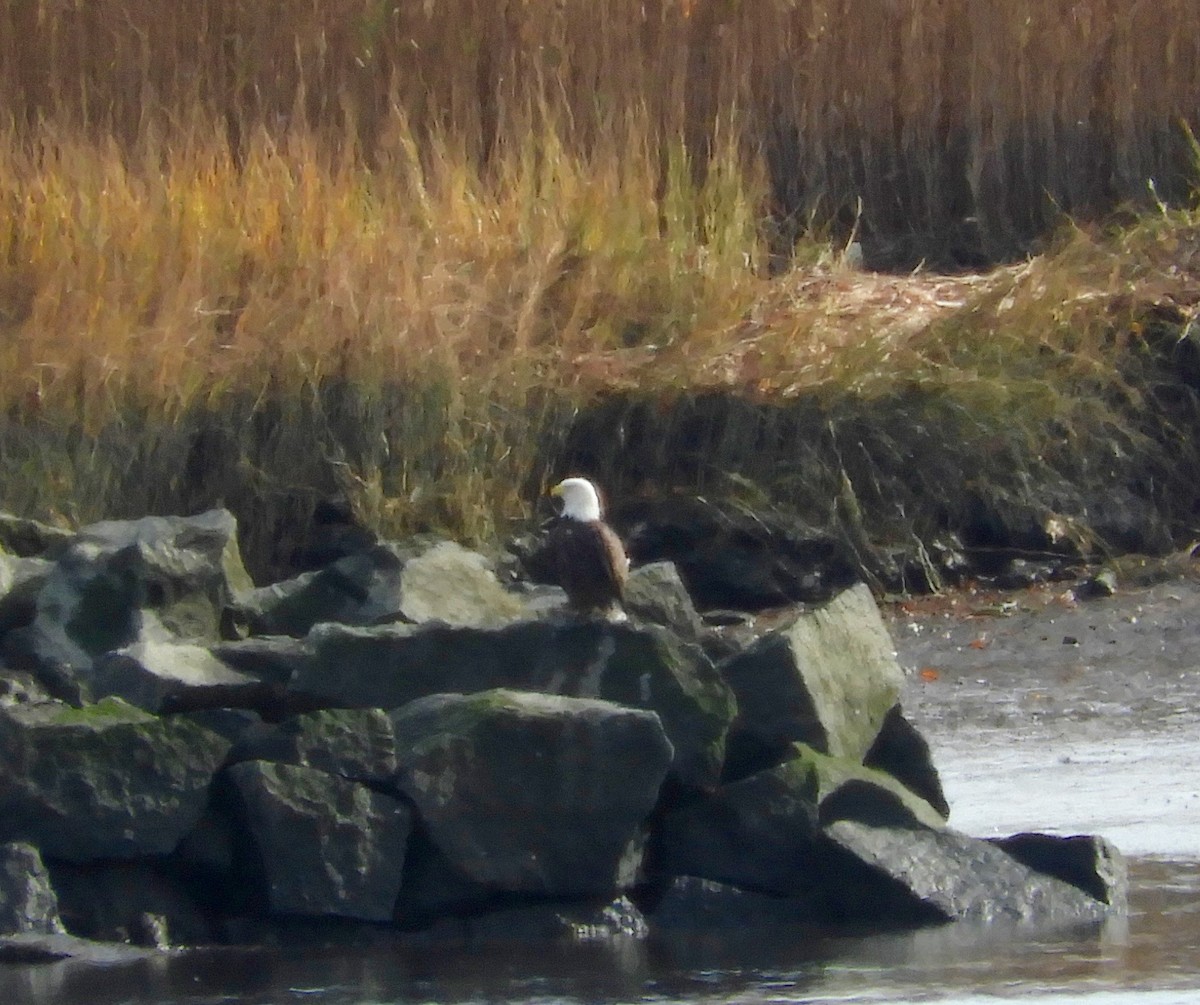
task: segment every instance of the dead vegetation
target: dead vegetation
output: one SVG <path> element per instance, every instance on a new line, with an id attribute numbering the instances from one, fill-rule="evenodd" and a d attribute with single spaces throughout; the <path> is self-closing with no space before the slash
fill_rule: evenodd
<path id="1" fill-rule="evenodd" d="M 974 4 L 679 0 L 484 2 L 234 0 L 175 6 L 132 0 L 13 0 L 0 15 L 0 320 L 0 504 L 28 514 L 75 520 L 227 504 L 244 520 L 249 558 L 261 570 L 281 564 L 317 498 L 341 494 L 390 534 L 431 528 L 480 539 L 530 516 L 544 481 L 568 459 L 573 419 L 607 396 L 649 397 L 668 426 L 705 393 L 778 409 L 813 401 L 876 429 L 880 454 L 910 448 L 891 434 L 897 422 L 934 428 L 965 457 L 992 452 L 969 476 L 980 486 L 1005 483 L 1015 469 L 1073 477 L 1070 458 L 1110 441 L 1127 453 L 1187 442 L 1182 403 L 1152 422 L 1163 336 L 1189 345 L 1200 288 L 1192 199 L 1200 46 L 1185 0 L 1157 4 L 1015 2 L 989 12 Z M 809 444 L 779 436 L 747 457 L 714 449 L 709 465 L 777 501 L 805 482 L 814 514 L 844 494 L 842 448 L 808 458 L 819 469 L 796 475 Z M 595 472 L 617 484 L 695 489 L 700 476 L 666 458 L 652 470 Z M 884 456 L 850 476 L 872 522 L 889 496 Z M 884 522 L 912 533 L 921 485 Z M 854 244 L 884 273 L 853 268 Z"/>

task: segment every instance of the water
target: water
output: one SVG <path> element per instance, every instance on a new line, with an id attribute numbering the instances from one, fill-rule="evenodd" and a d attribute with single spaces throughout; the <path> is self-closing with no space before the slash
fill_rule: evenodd
<path id="1" fill-rule="evenodd" d="M 1200 863 L 1144 858 L 1134 862 L 1131 912 L 1128 920 L 1084 933 L 1044 934 L 971 930 L 957 926 L 866 938 L 819 938 L 795 929 L 745 933 L 729 936 L 576 947 L 547 953 L 496 946 L 441 952 L 417 951 L 383 943 L 362 949 L 330 948 L 290 952 L 217 951 L 109 968 L 68 963 L 0 969 L 0 1001 L 16 1005 L 28 1002 L 151 1005 L 156 1003 L 342 1005 L 413 1002 L 633 1003 L 809 1003 L 986 1002 L 1015 998 L 1051 1003 L 1135 1002 L 1144 1005 L 1200 1001 Z"/>
<path id="2" fill-rule="evenodd" d="M 377 1005 L 413 1002 L 620 1005 L 624 1003 L 850 1003 L 951 1002 L 961 1005 L 993 1005 L 1013 1000 L 1053 1005 L 1198 1005 L 1200 999 L 1200 669 L 1200 585 L 1181 583 L 1080 607 L 1033 600 L 1007 618 L 944 616 L 944 610 L 896 615 L 891 623 L 902 663 L 910 672 L 904 707 L 930 741 L 952 808 L 952 825 L 980 837 L 1026 830 L 1105 834 L 1132 858 L 1130 916 L 1091 930 L 1048 932 L 947 927 L 873 937 L 832 937 L 789 928 L 552 949 L 489 945 L 435 951 L 406 948 L 382 934 L 369 945 L 335 945 L 279 950 L 213 950 L 107 967 L 65 962 L 33 967 L 0 965 L 0 1005 Z"/>

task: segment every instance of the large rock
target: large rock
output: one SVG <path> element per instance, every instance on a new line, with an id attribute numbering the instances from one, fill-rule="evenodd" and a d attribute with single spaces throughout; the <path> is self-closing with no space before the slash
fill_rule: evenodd
<path id="1" fill-rule="evenodd" d="M 694 641 L 700 639 L 704 631 L 704 625 L 674 564 L 670 562 L 656 562 L 631 570 L 626 584 L 624 598 L 624 607 L 636 620 L 666 626 L 682 638 Z"/>
<path id="2" fill-rule="evenodd" d="M 0 934 L 28 933 L 60 933 L 65 930 L 59 915 L 57 898 L 48 873 L 36 848 L 23 842 L 0 845 Z"/>
<path id="3" fill-rule="evenodd" d="M 667 876 L 693 876 L 781 897 L 818 899 L 824 896 L 822 825 L 831 818 L 846 817 L 918 826 L 940 827 L 942 822 L 937 812 L 889 776 L 847 759 L 830 757 L 796 744 L 790 759 L 773 768 L 729 784 L 664 816 L 659 829 L 658 868 Z"/>
<path id="4" fill-rule="evenodd" d="M 250 591 L 241 598 L 239 613 L 253 634 L 303 637 L 317 624 L 325 622 L 364 625 L 400 620 L 401 574 L 405 554 L 393 545 L 379 544 L 340 559 L 324 568 Z"/>
<path id="5" fill-rule="evenodd" d="M 311 768 L 352 780 L 379 783 L 394 776 L 397 769 L 395 738 L 391 721 L 385 711 L 374 709 L 323 710 L 291 717 L 276 725 L 263 724 L 249 730 L 238 740 L 230 754 L 230 761 L 265 760 Z"/>
<path id="6" fill-rule="evenodd" d="M 436 695 L 415 701 L 392 714 L 400 765 L 396 782 L 413 803 L 432 842 L 460 874 L 495 892 L 570 897 L 606 895 L 632 884 L 639 863 L 643 827 L 657 800 L 673 751 L 656 714 L 601 701 L 499 690 L 467 695 Z"/>
<path id="7" fill-rule="evenodd" d="M 871 825 L 854 820 L 838 820 L 825 827 L 825 834 L 838 853 L 827 860 L 824 878 L 831 899 L 843 920 L 866 921 L 883 926 L 915 922 L 960 921 L 1052 925 L 1097 922 L 1106 918 L 1111 908 L 1074 885 L 1028 867 L 995 844 L 945 829 Z"/>
<path id="8" fill-rule="evenodd" d="M 312 648 L 306 641 L 285 636 L 261 636 L 252 638 L 224 641 L 209 648 L 212 654 L 235 670 L 269 684 L 287 685 L 297 676 L 301 669 L 313 656 Z"/>
<path id="9" fill-rule="evenodd" d="M 521 598 L 505 589 L 497 577 L 491 562 L 484 556 L 448 541 L 439 543 L 406 562 L 401 575 L 401 613 L 409 621 L 416 623 L 435 621 L 462 627 L 498 627 L 523 616 L 525 608 Z"/>
<path id="10" fill-rule="evenodd" d="M 22 671 L 13 671 L 0 666 L 0 707 L 44 702 L 54 700 L 51 696 L 33 675 Z"/>
<path id="11" fill-rule="evenodd" d="M 255 678 L 237 671 L 215 656 L 206 647 L 183 643 L 143 641 L 104 655 L 97 662 L 91 678 L 91 693 L 94 698 L 117 696 L 138 707 L 155 713 L 217 708 L 261 708 L 272 703 L 272 687 Z"/>
<path id="12" fill-rule="evenodd" d="M 230 743 L 216 734 L 184 719 L 159 719 L 112 697 L 78 709 L 56 702 L 0 708 L 0 841 L 29 841 L 45 855 L 75 861 L 128 858 L 169 853 L 203 813 L 212 777 L 224 758 Z"/>
<path id="13" fill-rule="evenodd" d="M 410 812 L 401 802 L 362 785 L 311 768 L 251 760 L 227 769 L 244 805 L 246 825 L 259 853 L 267 902 L 272 913 L 290 915 L 333 915 L 371 921 L 390 921 L 401 884 L 407 842 L 412 823 Z"/>
<path id="14" fill-rule="evenodd" d="M 526 621 L 494 630 L 424 626 L 385 626 L 369 629 L 322 625 L 310 636 L 316 654 L 292 682 L 291 690 L 299 697 L 334 706 L 398 708 L 417 698 L 439 693 L 471 693 L 499 687 L 584 698 L 598 698 L 656 712 L 676 752 L 671 774 L 687 786 L 711 786 L 718 779 L 723 761 L 725 734 L 734 713 L 733 697 L 701 650 L 658 627 L 639 628 L 596 621 L 561 623 Z"/>
<path id="15" fill-rule="evenodd" d="M 328 622 L 360 626 L 396 622 L 420 623 L 438 621 L 457 626 L 499 626 L 520 617 L 525 610 L 520 598 L 504 589 L 487 559 L 452 542 L 440 542 L 418 553 L 396 544 L 382 543 L 342 558 L 319 570 L 252 591 L 244 596 L 239 610 L 253 633 L 303 637 L 317 624 Z"/>
<path id="16" fill-rule="evenodd" d="M 935 808 L 944 819 L 949 817 L 950 809 L 941 784 L 940 776 L 933 762 L 928 742 L 903 714 L 898 704 L 891 709 L 881 725 L 880 731 L 864 759 L 865 765 L 888 773 Z"/>
<path id="17" fill-rule="evenodd" d="M 38 557 L 17 557 L 0 553 L 0 636 L 14 628 L 25 626 L 35 620 L 37 609 L 37 599 L 53 568 L 53 563 Z"/>
<path id="18" fill-rule="evenodd" d="M 58 560 L 38 595 L 36 619 L 9 648 L 61 687 L 70 677 L 86 681 L 96 659 L 108 652 L 147 639 L 214 642 L 220 638 L 223 615 L 235 598 L 252 585 L 238 552 L 235 518 L 226 510 L 214 510 L 192 517 L 148 517 L 131 521 L 105 521 L 82 529 Z"/>
<path id="19" fill-rule="evenodd" d="M 6 551 L 18 557 L 35 557 L 54 560 L 68 547 L 74 537 L 74 532 L 6 512 L 0 512 L 0 551 Z"/>
<path id="20" fill-rule="evenodd" d="M 743 652 L 720 663 L 720 672 L 737 697 L 739 714 L 729 739 L 747 764 L 757 768 L 785 751 L 796 740 L 833 756 L 861 761 L 875 742 L 888 713 L 897 704 L 903 677 L 892 642 L 868 588 L 861 584 L 843 592 L 823 607 L 797 615 L 791 624 L 769 633 Z"/>
<path id="21" fill-rule="evenodd" d="M 1120 912 L 1127 908 L 1128 888 L 1128 868 L 1125 858 L 1111 842 L 1099 836 L 1087 835 L 1061 836 L 1037 833 L 1022 833 L 992 841 L 1000 848 L 1023 864 L 1038 872 L 1055 877 L 1078 888 L 1094 899 Z"/>

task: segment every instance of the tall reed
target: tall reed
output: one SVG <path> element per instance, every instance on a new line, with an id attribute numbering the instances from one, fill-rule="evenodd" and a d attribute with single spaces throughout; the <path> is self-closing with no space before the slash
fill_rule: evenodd
<path id="1" fill-rule="evenodd" d="M 369 161 L 386 141 L 398 110 L 420 142 L 433 131 L 449 137 L 482 168 L 523 145 L 534 112 L 547 109 L 562 140 L 576 153 L 612 148 L 630 118 L 644 119 L 653 136 L 682 138 L 699 173 L 720 129 L 734 129 L 748 159 L 766 158 L 783 243 L 807 227 L 847 227 L 861 206 L 861 233 L 878 262 L 985 261 L 1022 251 L 1063 215 L 1086 217 L 1125 202 L 1151 204 L 1150 184 L 1164 200 L 1189 196 L 1193 164 L 1182 126 L 1199 124 L 1200 47 L 1191 0 L 1131 4 L 1126 0 L 1041 0 L 862 3 L 849 0 L 610 0 L 529 0 L 505 5 L 479 0 L 352 0 L 332 5 L 303 0 L 228 0 L 168 6 L 145 0 L 11 0 L 0 12 L 0 106 L 22 129 L 60 115 L 125 145 L 152 126 L 171 136 L 199 113 L 222 125 L 238 153 L 262 126 L 277 134 L 300 124 L 338 146 L 350 135 Z"/>

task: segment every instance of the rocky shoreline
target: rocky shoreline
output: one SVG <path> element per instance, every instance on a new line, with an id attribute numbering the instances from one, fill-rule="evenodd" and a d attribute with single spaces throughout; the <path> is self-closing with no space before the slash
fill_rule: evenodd
<path id="1" fill-rule="evenodd" d="M 450 542 L 366 542 L 307 573 L 256 589 L 239 559 L 235 518 L 219 509 L 198 516 L 103 522 L 70 534 L 7 517 L 0 528 L 0 932 L 0 955 L 14 960 L 91 953 L 95 941 L 153 948 L 267 942 L 293 937 L 298 926 L 362 926 L 414 940 L 643 937 L 657 929 L 787 923 L 881 929 L 956 921 L 1092 925 L 1124 910 L 1126 882 L 1121 854 L 1101 838 L 1024 835 L 985 841 L 955 832 L 927 744 L 899 707 L 903 675 L 875 601 L 864 584 L 841 586 L 817 606 L 790 606 L 762 619 L 698 612 L 674 565 L 658 562 L 633 571 L 627 623 L 580 620 L 565 613 L 561 591 L 530 579 L 537 560 L 501 577 L 486 558 Z"/>

